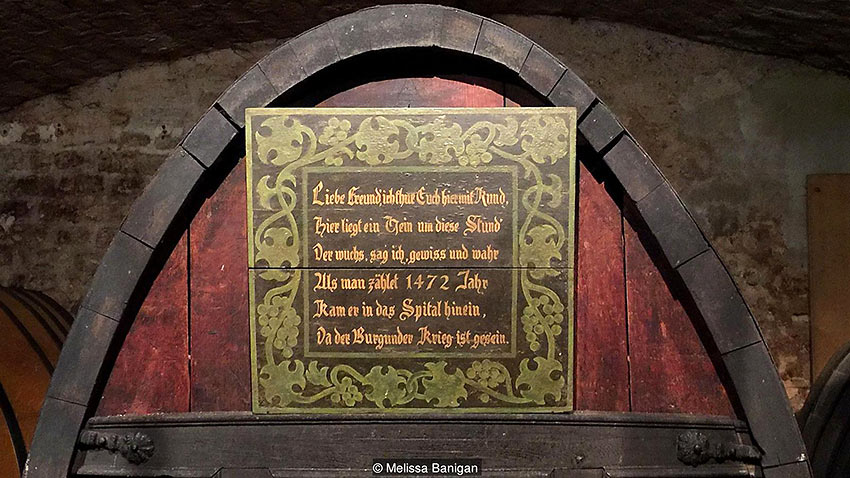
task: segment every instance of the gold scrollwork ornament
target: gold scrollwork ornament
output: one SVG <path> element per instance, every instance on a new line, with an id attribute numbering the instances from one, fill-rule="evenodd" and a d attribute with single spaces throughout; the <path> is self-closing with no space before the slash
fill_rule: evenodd
<path id="1" fill-rule="evenodd" d="M 406 119 L 375 116 L 365 117 L 353 132 L 350 120 L 330 117 L 317 135 L 297 119 L 283 115 L 266 118 L 253 135 L 259 162 L 282 167 L 276 176 L 263 176 L 253 185 L 260 206 L 274 212 L 258 226 L 255 234 L 256 262 L 271 268 L 299 266 L 299 231 L 293 212 L 296 202 L 294 170 L 320 162 L 333 167 L 354 160 L 370 166 L 383 165 L 413 157 L 426 164 L 446 164 L 456 161 L 459 165 L 474 167 L 490 163 L 495 156 L 519 165 L 533 184 L 525 190 L 520 200 L 527 215 L 520 229 L 519 263 L 522 267 L 519 290 L 526 304 L 520 318 L 532 356 L 521 361 L 516 376 L 503 364 L 495 360 L 474 361 L 466 371 L 443 360 L 424 363 L 421 370 L 398 369 L 391 366 L 374 366 L 365 374 L 349 364 L 338 364 L 332 367 L 292 358 L 302 320 L 293 305 L 301 278 L 298 270 L 265 270 L 260 277 L 275 284 L 256 307 L 255 316 L 263 342 L 258 349 L 260 395 L 266 408 L 286 408 L 326 401 L 329 407 L 354 407 L 366 400 L 378 408 L 391 408 L 419 402 L 438 408 L 454 408 L 475 399 L 484 405 L 496 401 L 516 405 L 558 403 L 566 392 L 565 370 L 555 354 L 555 339 L 563 333 L 564 305 L 556 292 L 539 282 L 548 275 L 557 274 L 551 261 L 560 260 L 567 237 L 563 226 L 550 214 L 561 202 L 562 181 L 556 174 L 543 175 L 537 165 L 552 164 L 569 154 L 570 133 L 562 117 L 535 114 L 519 123 L 510 115 L 500 124 L 482 120 L 465 129 L 441 116 L 419 126 Z M 520 153 L 508 150 L 519 142 Z"/>

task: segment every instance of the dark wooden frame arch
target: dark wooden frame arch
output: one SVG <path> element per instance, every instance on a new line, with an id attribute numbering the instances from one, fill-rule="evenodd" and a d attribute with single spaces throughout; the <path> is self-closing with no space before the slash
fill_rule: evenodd
<path id="1" fill-rule="evenodd" d="M 104 256 L 78 312 L 47 394 L 25 473 L 30 477 L 67 475 L 73 459 L 78 436 L 97 399 L 96 391 L 108 373 L 103 361 L 120 345 L 120 330 L 132 322 L 139 296 L 144 297 L 149 275 L 167 257 L 177 240 L 168 234 L 182 219 L 204 181 L 221 177 L 219 159 L 227 156 L 224 152 L 242 144 L 245 108 L 267 105 L 287 94 L 308 78 L 344 60 L 371 52 L 402 48 L 427 48 L 482 57 L 503 67 L 553 105 L 576 106 L 579 112 L 579 130 L 620 184 L 685 289 L 724 366 L 737 395 L 754 440 L 763 453 L 761 464 L 767 477 L 810 476 L 805 449 L 783 387 L 756 322 L 727 271 L 668 182 L 641 147 L 588 86 L 554 56 L 519 33 L 495 21 L 457 9 L 428 5 L 387 6 L 370 8 L 332 20 L 286 42 L 256 64 L 223 93 L 176 148 L 135 203 Z"/>

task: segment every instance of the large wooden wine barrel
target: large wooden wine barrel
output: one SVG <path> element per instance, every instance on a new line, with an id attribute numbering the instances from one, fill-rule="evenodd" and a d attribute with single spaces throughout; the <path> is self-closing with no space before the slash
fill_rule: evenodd
<path id="1" fill-rule="evenodd" d="M 96 476 L 376 476 L 384 457 L 428 459 L 471 458 L 481 461 L 480 469 L 495 476 L 644 477 L 718 477 L 811 478 L 808 456 L 779 377 L 757 325 L 730 275 L 668 182 L 612 112 L 574 72 L 528 38 L 492 20 L 454 9 L 431 5 L 394 5 L 371 8 L 331 21 L 285 43 L 252 68 L 223 94 L 169 157 L 134 206 L 105 255 L 84 298 L 44 404 L 26 468 L 27 477 Z M 304 403 L 333 399 L 333 393 L 377 397 L 374 410 L 352 411 L 348 403 L 326 404 L 331 413 L 275 415 L 254 405 L 256 369 L 252 364 L 251 313 L 258 304 L 250 286 L 260 268 L 249 267 L 248 186 L 246 107 L 269 107 L 435 108 L 573 107 L 577 116 L 575 187 L 575 326 L 562 340 L 574 344 L 574 388 L 558 394 L 574 393 L 573 412 L 533 413 L 457 413 L 467 394 L 465 367 L 432 362 L 438 388 L 453 389 L 447 400 L 427 398 L 442 410 L 398 413 L 377 409 L 381 395 L 426 389 L 396 385 L 402 364 L 361 368 L 354 378 L 325 378 L 329 366 L 282 360 L 272 368 L 289 403 L 270 402 L 284 411 L 295 395 Z M 537 361 L 534 381 L 558 379 Z M 377 182 L 372 172 L 358 169 L 363 185 Z M 518 377 L 506 390 L 522 390 L 530 383 Z M 341 386 L 302 396 L 309 380 L 310 387 Z M 273 303 L 275 311 L 281 322 L 292 315 Z M 367 375 L 383 377 L 378 387 Z"/>
<path id="2" fill-rule="evenodd" d="M 806 446 L 812 461 L 813 477 L 818 478 L 825 478 L 850 475 L 850 341 L 833 355 L 815 382 L 808 398 L 798 417 Z"/>
<path id="3" fill-rule="evenodd" d="M 0 477 L 18 476 L 22 473 L 28 447 L 33 437 L 40 408 L 61 349 L 71 324 L 71 315 L 44 293 L 24 289 L 0 287 L 0 335 L 2 342 L 0 349 L 0 408 L 4 417 L 0 422 Z"/>

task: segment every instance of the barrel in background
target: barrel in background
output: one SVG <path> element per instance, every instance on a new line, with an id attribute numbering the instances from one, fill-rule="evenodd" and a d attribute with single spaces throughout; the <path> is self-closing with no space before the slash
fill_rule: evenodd
<path id="1" fill-rule="evenodd" d="M 0 410 L 2 414 L 0 421 L 0 476 L 20 476 L 35 429 L 40 409 L 62 346 L 69 330 L 72 319 L 69 313 L 48 296 L 40 292 L 17 288 L 0 287 Z"/>
<path id="2" fill-rule="evenodd" d="M 814 383 L 804 406 L 798 414 L 798 419 L 811 462 L 814 478 L 850 477 L 850 341 L 840 347 L 826 363 L 817 379 Z"/>

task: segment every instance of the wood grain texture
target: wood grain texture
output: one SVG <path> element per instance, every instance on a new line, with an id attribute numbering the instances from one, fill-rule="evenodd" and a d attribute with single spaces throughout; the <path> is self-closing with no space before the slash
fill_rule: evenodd
<path id="1" fill-rule="evenodd" d="M 220 157 L 222 152 L 238 132 L 234 126 L 217 109 L 212 108 L 200 119 L 184 139 L 182 144 L 183 148 L 206 168 L 212 167 Z"/>
<path id="2" fill-rule="evenodd" d="M 533 45 L 526 58 L 522 66 L 520 73 L 520 77 L 524 80 L 535 90 L 542 95 L 547 95 L 564 73 L 566 67 L 555 56 L 536 45 Z"/>
<path id="3" fill-rule="evenodd" d="M 31 333 L 36 340 L 45 344 L 41 347 L 47 352 L 54 350 L 59 351 L 69 331 L 63 325 L 54 311 L 47 309 L 39 298 L 46 295 L 20 288 L 10 288 L 0 287 L 0 299 L 6 306 L 21 311 L 16 315 L 21 322 Z"/>
<path id="4" fill-rule="evenodd" d="M 321 107 L 504 107 L 503 87 L 501 82 L 480 78 L 467 77 L 447 78 L 434 78 L 407 78 L 378 81 L 361 85 L 333 96 L 317 105 Z"/>
<path id="5" fill-rule="evenodd" d="M 632 412 L 693 413 L 730 416 L 734 414 L 725 390 L 688 314 L 670 291 L 664 278 L 639 238 L 638 232 L 629 221 L 624 221 L 624 228 L 629 346 L 631 370 L 631 394 Z"/>
<path id="6" fill-rule="evenodd" d="M 745 412 L 753 438 L 763 451 L 761 466 L 770 467 L 802 461 L 808 456 L 807 452 L 777 370 L 763 341 L 750 345 L 724 354 L 722 359 L 731 381 L 735 384 L 737 399 Z M 850 415 L 850 407 L 838 415 L 844 417 Z M 813 457 L 813 464 L 818 461 L 817 457 Z"/>
<path id="7" fill-rule="evenodd" d="M 10 288 L 0 288 L 0 320 L 7 322 L 14 325 L 16 332 L 11 335 L 0 335 L 0 337 L 13 337 L 29 343 L 37 354 L 41 362 L 48 371 L 52 373 L 58 359 L 65 337 L 51 327 L 50 318 L 45 317 L 14 289 Z"/>
<path id="8" fill-rule="evenodd" d="M 192 156 L 181 147 L 176 147 L 162 164 L 155 175 L 135 202 L 121 226 L 121 230 L 152 248 L 159 244 L 189 199 L 204 169 Z"/>
<path id="9" fill-rule="evenodd" d="M 636 203 L 640 218 L 647 225 L 665 258 L 674 267 L 678 267 L 699 254 L 709 249 L 704 237 L 693 219 L 685 208 L 678 196 L 669 184 L 663 183 L 645 197 Z"/>
<path id="10" fill-rule="evenodd" d="M 122 346 L 99 405 L 97 415 L 140 414 L 189 411 L 188 339 L 187 238 L 184 234 L 153 284 L 139 311 Z"/>
<path id="11" fill-rule="evenodd" d="M 204 447 L 203 439 L 213 438 L 204 434 L 183 442 L 184 448 L 180 451 L 178 440 L 164 439 L 168 452 L 157 454 L 155 460 L 189 458 L 198 462 L 198 466 L 208 467 L 217 459 L 242 459 L 262 461 L 258 466 L 266 466 L 268 461 L 283 460 L 282 466 L 297 466 L 301 459 L 309 463 L 295 471 L 314 466 L 317 459 L 329 464 L 337 457 L 327 457 L 328 449 L 340 456 L 342 469 L 350 469 L 351 456 L 362 457 L 371 455 L 362 451 L 381 444 L 375 437 L 385 441 L 390 451 L 410 447 L 404 451 L 417 450 L 424 445 L 442 453 L 447 448 L 459 453 L 492 453 L 499 460 L 508 461 L 516 458 L 509 454 L 519 449 L 523 454 L 518 458 L 539 467 L 541 452 L 546 454 L 559 466 L 573 456 L 573 463 L 598 467 L 631 462 L 625 456 L 634 457 L 637 466 L 658 466 L 660 457 L 672 461 L 673 435 L 661 437 L 657 447 L 644 448 L 653 432 L 671 430 L 665 426 L 652 426 L 653 430 L 631 434 L 610 434 L 610 444 L 596 437 L 572 433 L 568 430 L 556 430 L 560 425 L 533 427 L 537 419 L 518 416 L 516 423 L 509 427 L 495 419 L 490 423 L 466 423 L 467 427 L 451 428 L 465 420 L 455 417 L 449 421 L 428 426 L 420 416 L 413 427 L 410 420 L 398 422 L 400 430 L 363 421 L 351 420 L 353 432 L 340 436 L 336 427 L 318 427 L 319 420 L 305 424 L 306 433 L 297 429 L 283 430 L 278 439 L 271 437 L 270 427 L 249 416 L 264 428 L 259 432 L 227 424 L 217 443 Z M 763 342 L 727 353 L 727 369 L 742 372 L 737 375 L 730 373 L 742 396 L 748 384 L 765 386 L 753 386 L 742 405 L 751 421 L 754 437 L 772 460 L 769 464 L 787 463 L 805 455 L 802 446 L 771 443 L 769 432 L 792 438 L 797 434 L 795 424 L 774 420 L 778 417 L 791 420 L 792 412 L 765 404 L 764 396 L 786 403 L 778 377 Z M 147 282 L 137 280 L 151 256 L 150 248 L 141 242 L 133 243 L 120 231 L 93 281 L 92 292 L 84 304 L 113 319 L 129 321 L 133 317 L 122 317 L 131 293 Z M 64 476 L 68 470 L 87 407 L 48 398 L 36 433 L 37 439 L 32 451 L 29 476 Z M 665 197 L 648 197 L 638 202 L 650 213 L 644 215 L 664 253 L 675 266 L 689 259 L 672 245 L 679 245 L 673 231 L 690 223 L 677 216 L 678 205 Z M 566 71 L 548 96 L 556 105 L 574 104 L 583 112 L 596 101 L 594 94 L 570 72 Z M 219 158 L 216 143 L 223 138 L 210 122 L 209 113 L 191 133 L 187 146 L 207 165 Z M 266 453 L 237 438 L 239 432 L 247 432 L 250 439 L 260 440 L 270 450 Z M 115 465 L 117 457 L 101 451 L 99 465 L 108 468 Z M 649 351 L 662 355 L 670 349 L 670 343 L 644 347 L 643 356 Z M 736 425 L 736 438 L 747 440 L 745 426 Z M 662 394 L 667 393 L 664 387 L 676 387 L 680 384 L 658 380 Z M 682 370 L 681 376 L 689 384 L 694 375 L 693 370 Z M 606 433 L 614 427 L 593 425 L 591 431 Z M 564 444 L 550 439 L 556 432 L 563 433 Z M 693 474 L 707 476 L 714 471 L 703 468 Z M 193 434 L 198 432 L 190 425 L 178 429 Z M 171 474 L 174 466 L 160 473 L 150 473 L 151 476 Z M 611 451 L 608 457 L 595 458 L 594 454 Z M 468 40 L 477 38 L 478 30 L 464 37 Z M 635 274 L 630 280 L 639 281 L 648 278 Z M 672 214 L 653 214 L 665 209 L 669 211 L 674 206 Z M 699 387 L 691 387 L 690 394 L 700 394 Z M 165 420 L 169 416 L 155 415 L 153 420 Z M 217 414 L 204 414 L 203 419 L 208 420 Z M 515 446 L 524 439 L 529 446 Z M 664 338 L 679 346 L 678 339 Z M 665 322 L 656 319 L 649 322 L 654 325 Z M 79 456 L 84 460 L 96 455 Z M 556 419 L 581 415 L 571 414 Z M 246 448 L 254 451 L 245 455 Z M 549 472 L 548 466 L 540 474 Z M 487 446 L 482 447 L 482 436 Z M 588 441 L 594 445 L 587 449 Z"/>
<path id="12" fill-rule="evenodd" d="M 49 388 L 51 373 L 56 369 L 59 352 L 67 333 L 68 313 L 59 307 L 54 307 L 49 298 L 42 293 L 19 288 L 0 287 L 0 378 L 0 476 L 19 476 L 22 472 L 27 452 L 34 435 L 41 405 Z"/>
<path id="13" fill-rule="evenodd" d="M 842 345 L 850 340 L 850 329 L 847 325 L 850 317 L 850 283 L 847 279 L 847 272 L 850 267 L 850 216 L 847 211 L 847 206 L 850 202 L 850 175 L 811 175 L 807 182 L 808 237 L 812 360 L 812 377 L 817 377 L 829 359 Z"/>
<path id="14" fill-rule="evenodd" d="M 623 132 L 623 128 L 608 108 L 601 102 L 593 106 L 590 111 L 579 123 L 579 130 L 595 151 L 600 152 L 604 150 L 619 134 Z"/>
<path id="15" fill-rule="evenodd" d="M 101 375 L 102 364 L 108 352 L 110 342 L 113 338 L 117 328 L 117 324 L 114 320 L 84 308 L 80 308 L 75 320 L 76 324 L 65 343 L 47 392 L 47 396 L 79 404 L 88 404 L 92 398 L 92 390 Z M 80 364 L 92 364 L 85 366 L 80 366 Z"/>
<path id="16" fill-rule="evenodd" d="M 474 53 L 501 64 L 513 71 L 519 73 L 523 64 L 531 49 L 532 43 L 527 37 L 519 34 L 514 30 L 497 22 L 485 19 L 482 24 L 475 47 Z"/>
<path id="17" fill-rule="evenodd" d="M 190 225 L 190 280 L 191 302 L 190 322 L 191 364 L 191 411 L 250 410 L 250 358 L 249 345 L 246 216 L 246 186 L 244 161 L 240 161 L 217 190 L 201 208 Z"/>
<path id="18" fill-rule="evenodd" d="M 255 65 L 226 90 L 217 101 L 230 119 L 241 127 L 244 127 L 245 115 L 245 109 L 251 107 L 258 107 L 265 106 L 278 96 L 278 92 L 270 82 L 259 65 Z"/>
<path id="19" fill-rule="evenodd" d="M 24 476 L 30 478 L 51 478 L 68 476 L 78 435 L 83 425 L 86 406 L 47 397 L 43 403 L 38 424 L 28 458 Z"/>
<path id="20" fill-rule="evenodd" d="M 717 255 L 713 250 L 707 250 L 676 269 L 685 287 L 689 290 L 695 309 L 699 311 L 700 322 L 713 337 L 714 347 L 720 355 L 752 344 L 762 340 L 756 323 L 731 277 Z"/>
<path id="21" fill-rule="evenodd" d="M 117 321 L 122 320 L 129 301 L 134 293 L 141 277 L 151 258 L 152 250 L 149 246 L 120 230 L 114 237 L 110 245 L 107 249 L 91 281 L 88 292 L 82 301 L 81 306 Z"/>
<path id="22" fill-rule="evenodd" d="M 624 253 L 621 210 L 604 185 L 590 174 L 579 152 L 578 186 L 576 195 L 578 204 L 576 239 L 575 349 L 575 410 L 630 411 L 629 369 L 625 295 Z M 542 99 L 529 90 L 515 84 L 507 84 L 505 88 L 505 106 L 539 106 L 544 104 Z"/>
<path id="23" fill-rule="evenodd" d="M 634 230 L 626 222 L 625 243 L 620 207 L 603 184 L 581 164 L 579 173 L 578 200 L 576 327 L 576 410 L 674 412 L 732 415 L 731 406 L 715 370 L 686 312 L 674 297 Z M 244 165 L 241 161 L 198 213 L 190 226 L 189 274 L 190 322 L 182 328 L 185 342 L 191 344 L 190 384 L 178 373 L 171 373 L 179 389 L 189 386 L 192 391 L 179 398 L 190 402 L 181 409 L 196 411 L 237 411 L 250 409 L 250 363 L 249 359 Z M 318 104 L 322 107 L 451 107 L 540 106 L 542 97 L 518 86 L 476 78 L 458 77 L 454 78 L 405 78 L 368 83 L 338 94 Z M 127 402 L 119 407 L 108 394 L 118 386 L 111 382 L 123 380 L 127 388 L 155 372 L 131 363 L 130 357 L 139 357 L 152 347 L 146 343 L 165 332 L 150 329 L 150 339 L 140 339 L 135 325 L 116 367 L 123 379 L 112 379 L 99 413 L 142 413 L 166 411 L 172 388 L 136 387 L 114 393 Z M 150 295 L 164 294 L 154 287 Z"/>
<path id="24" fill-rule="evenodd" d="M 16 450 L 11 437 L 11 433 L 5 420 L 0 420 L 0 476 L 12 477 L 21 475 L 22 470 L 19 469 L 18 462 L 16 458 Z"/>
<path id="25" fill-rule="evenodd" d="M 581 118 L 596 98 L 595 94 L 572 70 L 566 70 L 547 96 L 553 104 L 561 106 L 570 105 L 577 107 L 578 117 Z"/>
<path id="26" fill-rule="evenodd" d="M 81 457 L 78 473 L 85 476 L 169 476 L 178 468 L 186 476 L 211 476 L 220 468 L 271 468 L 276 476 L 295 477 L 314 476 L 371 476 L 372 458 L 399 457 L 435 458 L 448 456 L 481 458 L 485 476 L 518 477 L 544 477 L 554 469 L 579 463 L 587 469 L 616 468 L 635 471 L 642 467 L 646 473 L 618 476 L 669 477 L 719 477 L 718 467 L 737 465 L 740 472 L 731 476 L 747 476 L 741 471 L 746 465 L 731 463 L 720 465 L 713 463 L 693 467 L 677 461 L 676 444 L 678 434 L 697 428 L 713 443 L 735 443 L 746 439 L 736 420 L 730 418 L 624 414 L 586 412 L 573 414 L 526 414 L 479 417 L 435 415 L 373 419 L 338 417 L 332 420 L 291 417 L 284 419 L 231 414 L 218 420 L 191 421 L 191 417 L 181 417 L 169 423 L 120 422 L 89 424 L 89 429 L 122 435 L 142 430 L 157 443 L 167 443 L 167 452 L 153 454 L 150 460 L 140 465 L 132 465 L 105 450 L 94 450 Z M 658 469 L 669 469 L 670 473 L 656 475 Z"/>
<path id="27" fill-rule="evenodd" d="M 0 380 L 8 402 L 6 412 L 14 411 L 14 416 L 25 443 L 31 443 L 36 426 L 39 411 L 38 406 L 44 399 L 58 354 L 58 348 L 42 328 L 29 313 L 26 309 L 9 296 L 0 296 L 0 368 Z"/>
<path id="28" fill-rule="evenodd" d="M 601 183 L 597 182 L 581 162 L 579 169 L 576 289 L 576 409 L 587 410 L 629 411 L 629 374 L 625 294 L 622 222 L 620 209 Z"/>

